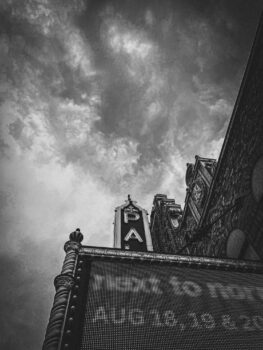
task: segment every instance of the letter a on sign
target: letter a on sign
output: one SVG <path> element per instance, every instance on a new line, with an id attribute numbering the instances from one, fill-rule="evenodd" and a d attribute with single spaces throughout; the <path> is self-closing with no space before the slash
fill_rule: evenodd
<path id="1" fill-rule="evenodd" d="M 143 240 L 139 234 L 136 230 L 135 228 L 131 228 L 129 232 L 127 234 L 124 239 L 125 241 L 129 241 L 131 239 L 136 239 L 140 242 L 143 242 Z"/>

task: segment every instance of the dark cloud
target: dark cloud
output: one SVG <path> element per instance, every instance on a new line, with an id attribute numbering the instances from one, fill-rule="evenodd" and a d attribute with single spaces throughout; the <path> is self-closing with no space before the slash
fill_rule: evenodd
<path id="1" fill-rule="evenodd" d="M 2 230 L 0 254 L 3 286 L 0 297 L 2 304 L 1 320 L 3 335 L 0 342 L 1 349 L 38 349 L 42 341 L 54 293 L 52 282 L 54 275 L 59 273 L 63 258 L 62 247 L 68 232 L 80 225 L 85 235 L 85 244 L 108 246 L 112 244 L 112 225 L 114 209 L 129 193 L 143 206 L 149 209 L 154 193 L 165 193 L 183 203 L 185 192 L 184 186 L 185 164 L 194 160 L 194 154 L 217 157 L 232 111 L 263 5 L 262 1 L 224 0 L 128 1 L 8 0 L 0 2 L 0 106 L 1 124 L 0 147 L 2 152 L 0 193 Z"/>
<path id="2" fill-rule="evenodd" d="M 237 40 L 239 35 L 246 37 L 248 32 L 252 38 L 255 29 L 257 20 L 257 9 L 262 8 L 262 2 L 255 3 L 255 7 L 243 21 L 242 17 L 247 10 L 247 4 L 241 1 L 235 2 L 229 7 L 225 1 L 215 3 L 210 1 L 195 2 L 169 1 L 165 2 L 165 6 L 161 6 L 159 1 L 144 2 L 138 7 L 125 2 L 113 1 L 111 2 L 100 2 L 94 7 L 91 3 L 81 21 L 84 30 L 90 26 L 90 20 L 85 27 L 84 19 L 86 14 L 93 17 L 92 25 L 96 25 L 96 31 L 89 31 L 94 34 L 96 39 L 92 44 L 92 34 L 87 34 L 91 41 L 92 46 L 99 57 L 98 62 L 100 69 L 107 72 L 107 82 L 103 90 L 103 105 L 101 109 L 101 117 L 98 126 L 104 134 L 112 133 L 129 136 L 139 141 L 140 158 L 143 162 L 163 158 L 159 148 L 175 118 L 173 111 L 173 104 L 179 103 L 187 95 L 189 107 L 183 107 L 182 112 L 178 118 L 179 127 L 183 123 L 187 129 L 194 132 L 189 124 L 193 119 L 200 126 L 199 133 L 209 121 L 214 132 L 209 139 L 214 139 L 216 133 L 221 138 L 226 126 L 225 120 L 230 116 L 225 114 L 226 110 L 218 112 L 223 116 L 217 116 L 202 104 L 212 105 L 221 100 L 232 107 L 248 53 L 251 40 Z M 149 75 L 145 73 L 135 61 L 135 67 L 140 75 L 135 80 L 126 73 L 132 68 L 124 54 L 119 47 L 119 55 L 110 55 L 109 49 L 105 43 L 105 22 L 109 24 L 109 18 L 117 26 L 122 33 L 126 30 L 148 43 L 158 46 L 160 53 L 155 62 L 147 58 L 143 63 L 143 67 L 147 67 Z M 159 72 L 158 78 L 163 79 L 164 83 L 157 93 L 146 97 L 145 91 L 153 85 L 152 81 L 151 68 L 153 74 Z M 152 104 L 157 102 L 161 106 L 157 118 L 149 122 L 150 126 L 146 127 L 145 115 Z M 199 152 L 197 143 L 192 140 L 192 145 L 189 149 L 188 156 L 190 157 L 194 149 Z M 151 15 L 152 26 L 147 23 L 146 15 L 147 10 Z M 182 129 L 178 128 L 174 130 L 174 138 L 177 139 L 177 130 L 180 134 Z M 102 27 L 104 31 L 104 43 L 100 35 Z M 146 135 L 141 133 L 147 129 Z M 132 39 L 126 36 L 127 40 Z"/>

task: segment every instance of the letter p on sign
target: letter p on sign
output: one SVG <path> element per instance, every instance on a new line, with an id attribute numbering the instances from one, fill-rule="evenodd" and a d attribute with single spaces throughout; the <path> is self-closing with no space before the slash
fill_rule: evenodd
<path id="1" fill-rule="evenodd" d="M 140 217 L 140 215 L 138 213 L 134 212 L 132 212 L 124 211 L 124 222 L 127 223 L 130 221 L 137 221 Z"/>

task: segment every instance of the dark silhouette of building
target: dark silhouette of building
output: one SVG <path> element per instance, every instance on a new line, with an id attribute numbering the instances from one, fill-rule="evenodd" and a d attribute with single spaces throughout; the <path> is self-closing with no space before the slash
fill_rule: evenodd
<path id="1" fill-rule="evenodd" d="M 198 241 L 189 246 L 189 252 L 197 255 L 219 257 L 243 258 L 254 259 L 263 258 L 263 117 L 263 23 L 261 19 L 242 82 L 215 171 L 198 227 L 202 230 Z"/>
<path id="2" fill-rule="evenodd" d="M 183 215 L 180 227 L 173 240 L 182 243 L 177 251 L 172 248 L 167 248 L 171 241 L 164 228 L 158 226 L 163 219 L 151 224 L 152 233 L 156 242 L 162 241 L 162 245 L 158 247 L 162 252 L 171 252 L 210 257 L 250 259 L 256 260 L 263 259 L 263 117 L 263 26 L 261 20 L 251 52 L 243 79 L 224 142 L 218 161 L 197 157 L 195 164 L 188 164 L 186 174 L 187 193 Z M 155 204 L 152 212 L 155 213 Z"/>

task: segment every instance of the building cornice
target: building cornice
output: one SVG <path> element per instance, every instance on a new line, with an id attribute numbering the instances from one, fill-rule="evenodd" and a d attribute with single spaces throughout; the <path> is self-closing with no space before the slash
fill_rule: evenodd
<path id="1" fill-rule="evenodd" d="M 142 261 L 165 263 L 169 263 L 182 266 L 189 267 L 193 267 L 211 269 L 217 269 L 237 271 L 246 272 L 263 273 L 263 264 L 259 262 L 238 260 L 230 259 L 219 259 L 203 257 L 164 254 L 149 252 L 142 252 L 128 251 L 110 248 L 103 248 L 86 246 L 82 246 L 79 253 L 80 256 L 89 256 L 92 258 L 103 258 L 103 259 L 107 258 L 111 260 L 116 260 L 114 259 L 125 261 L 133 260 Z"/>

